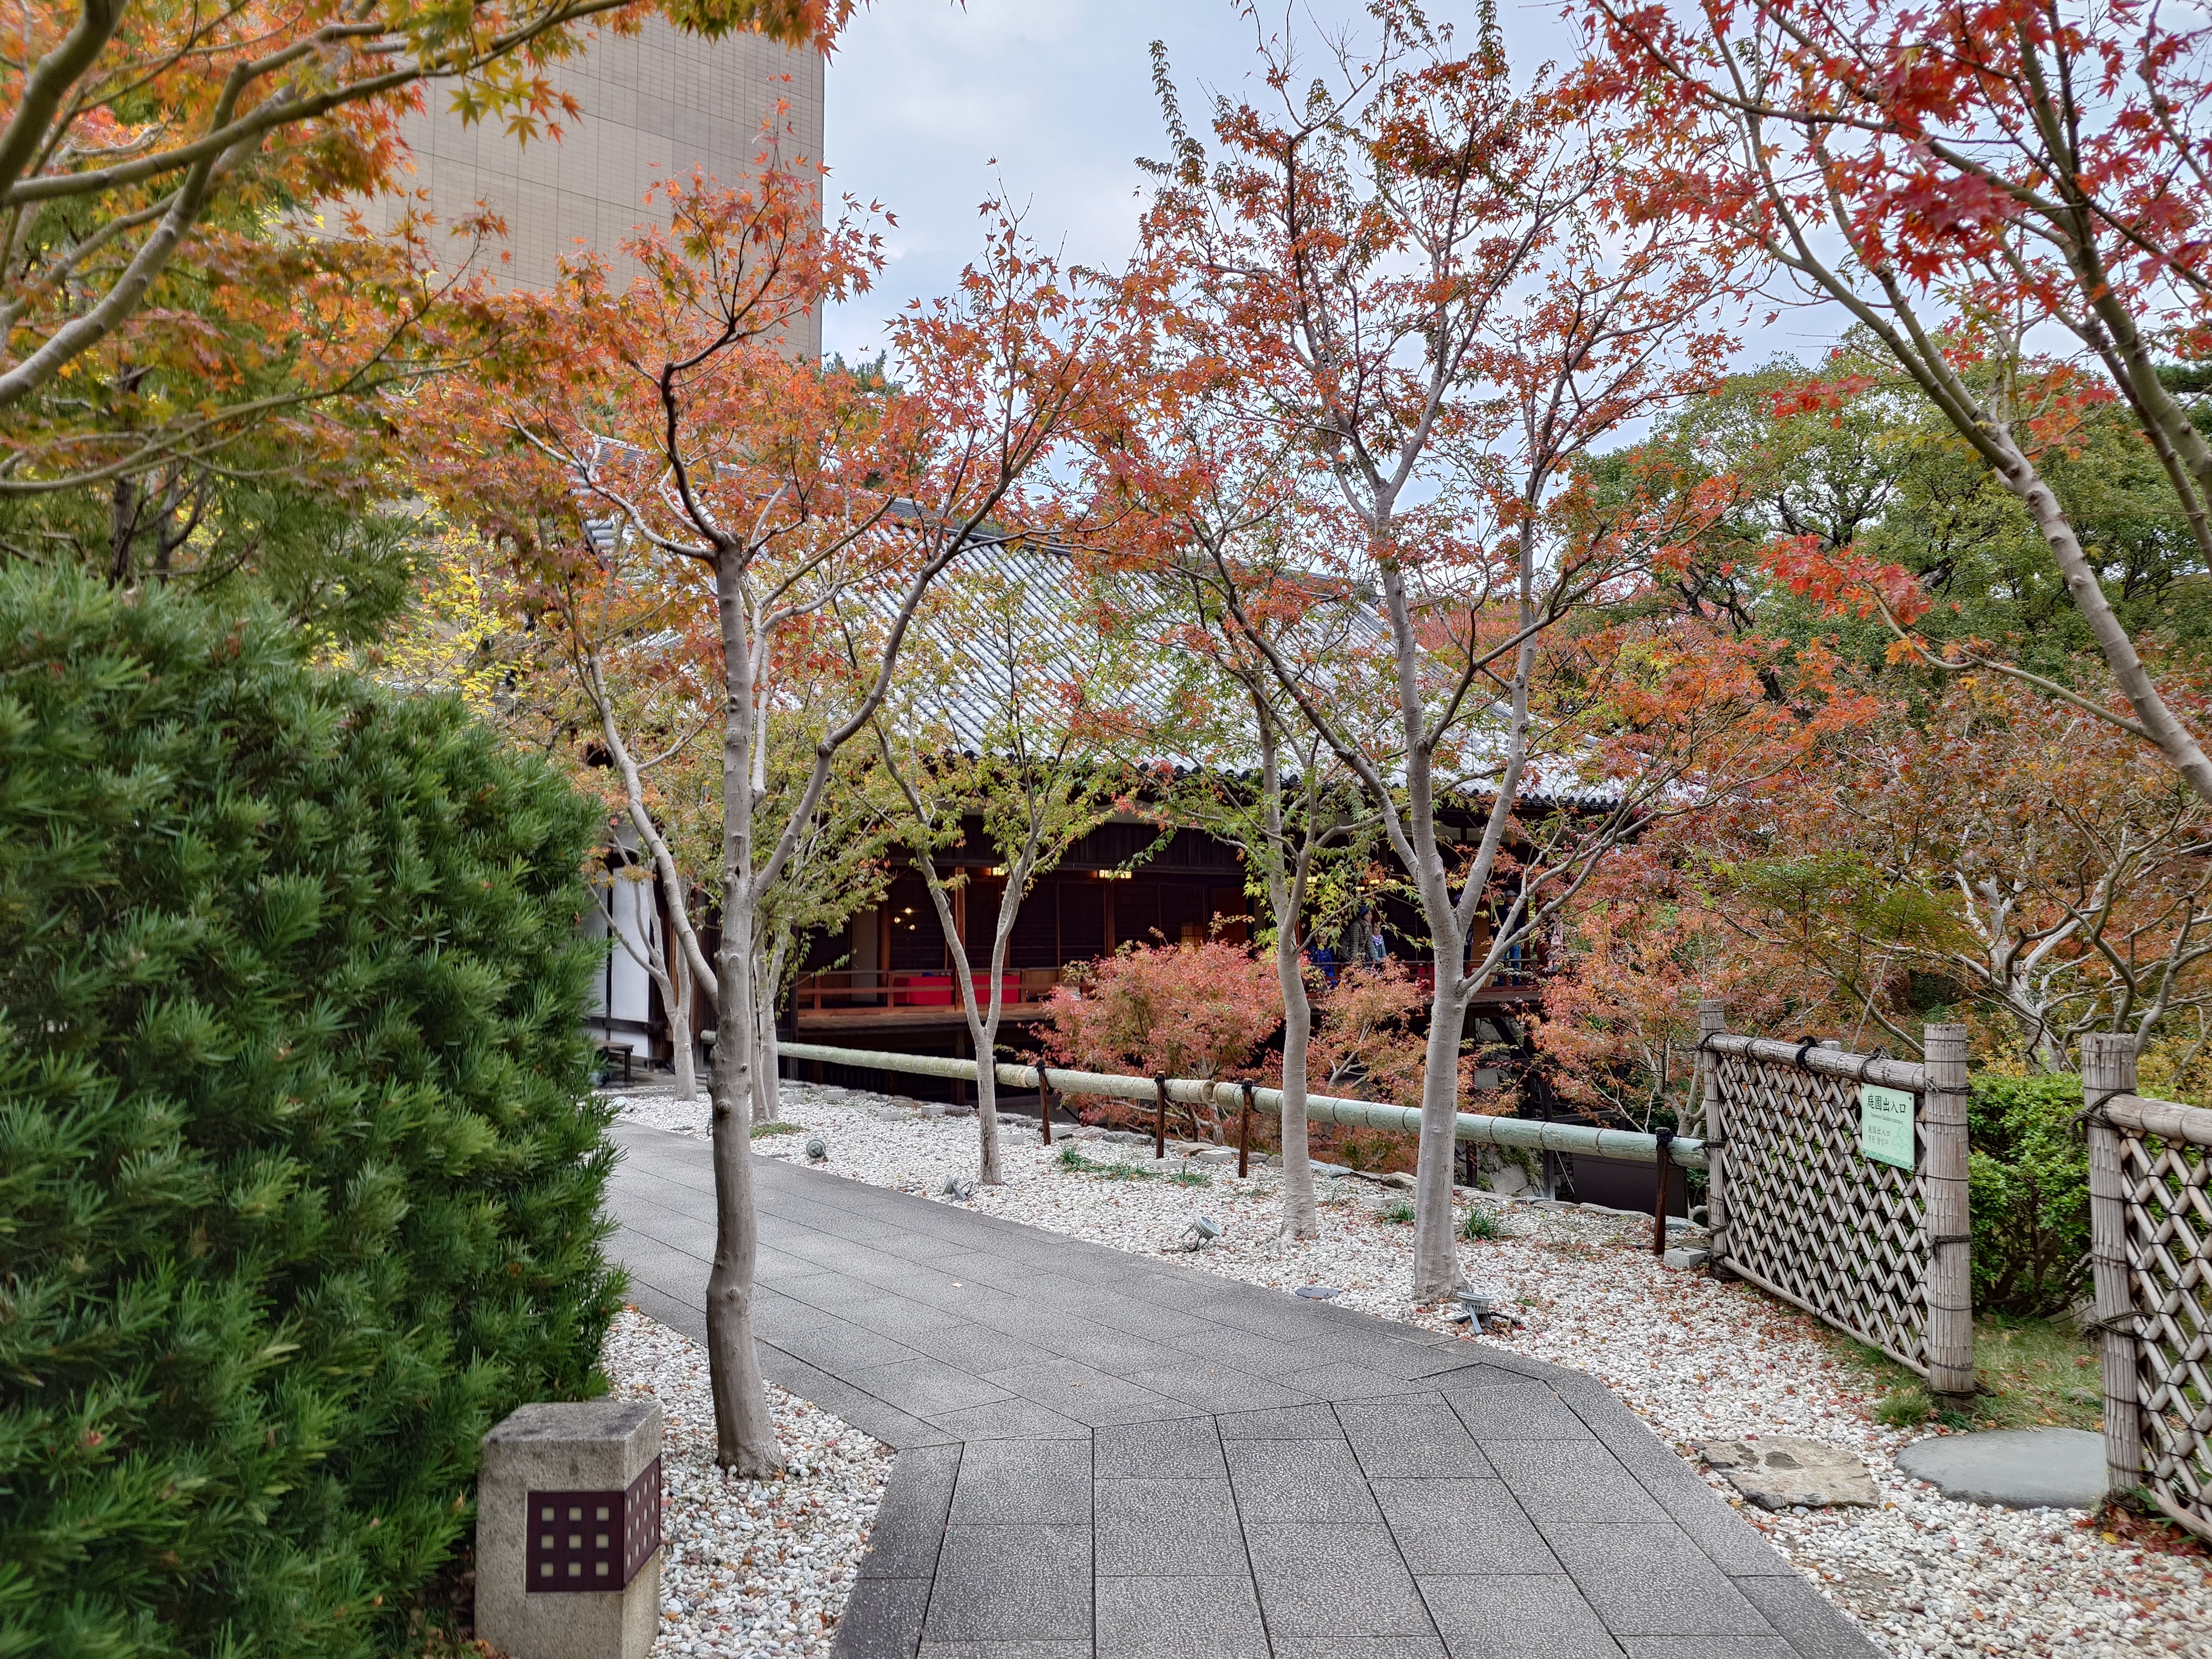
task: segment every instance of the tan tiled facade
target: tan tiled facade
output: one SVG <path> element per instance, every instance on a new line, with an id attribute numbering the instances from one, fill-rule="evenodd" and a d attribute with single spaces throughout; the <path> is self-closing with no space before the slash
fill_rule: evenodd
<path id="1" fill-rule="evenodd" d="M 680 33 L 656 15 L 633 38 L 600 36 L 580 58 L 555 68 L 556 81 L 582 106 L 582 119 L 564 121 L 562 138 L 520 145 L 494 119 L 467 125 L 450 112 L 451 88 L 434 86 L 426 92 L 427 113 L 409 118 L 402 130 L 414 153 L 413 190 L 428 190 L 430 210 L 448 226 L 486 202 L 507 221 L 508 261 L 489 265 L 502 283 L 544 289 L 556 281 L 558 261 L 584 242 L 611 260 L 617 282 L 628 275 L 618 245 L 646 219 L 666 225 L 665 204 L 645 204 L 645 191 L 659 178 L 687 175 L 695 166 L 726 183 L 738 183 L 755 173 L 763 122 L 782 100 L 785 155 L 819 161 L 823 144 L 823 67 L 817 52 L 789 50 L 748 34 L 710 41 Z M 793 347 L 818 356 L 820 327 L 816 318 Z"/>

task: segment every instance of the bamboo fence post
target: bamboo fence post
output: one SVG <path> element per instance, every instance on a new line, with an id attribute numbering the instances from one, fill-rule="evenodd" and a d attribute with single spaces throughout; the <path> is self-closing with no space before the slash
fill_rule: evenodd
<path id="1" fill-rule="evenodd" d="M 2134 1340 L 2130 1333 L 2134 1311 L 2128 1247 L 2128 1198 L 2121 1153 L 2121 1134 L 2100 1109 L 2114 1094 L 2133 1094 L 2136 1081 L 2136 1060 L 2133 1040 L 2124 1034 L 2098 1033 L 2082 1038 L 2081 1064 L 2087 1143 L 2095 1318 L 2100 1333 L 2103 1400 L 2103 1431 L 2109 1493 L 2118 1496 L 2142 1482 L 2142 1429 Z"/>
<path id="2" fill-rule="evenodd" d="M 1155 1124 L 1155 1160 L 1164 1159 L 1164 1141 L 1168 1104 L 1167 1079 L 1164 1074 L 1156 1074 L 1153 1079 L 1157 1104 Z"/>
<path id="3" fill-rule="evenodd" d="M 1723 999 L 1704 999 L 1698 1005 L 1700 1046 L 1697 1073 L 1699 1099 L 1699 1129 L 1707 1146 L 1708 1162 L 1707 1225 L 1711 1241 L 1710 1268 L 1716 1277 L 1725 1277 L 1728 1251 L 1727 1219 L 1724 1188 L 1726 1151 L 1725 1115 L 1718 1085 L 1717 1060 L 1706 1045 L 1709 1039 L 1727 1030 L 1727 1004 Z"/>
<path id="4" fill-rule="evenodd" d="M 1043 1144 L 1048 1147 L 1054 1143 L 1050 1115 L 1051 1109 L 1047 1070 L 1040 1057 L 1036 1068 L 1038 1079 L 1038 1095 L 1041 1131 Z"/>
<path id="5" fill-rule="evenodd" d="M 1249 1136 L 1253 1108 L 1254 1085 L 1248 1081 L 1242 1085 L 1243 1097 L 1239 1118 L 1238 1138 L 1238 1176 L 1240 1180 L 1248 1178 Z"/>
<path id="6" fill-rule="evenodd" d="M 1927 1085 L 1923 1126 L 1926 1148 L 1923 1173 L 1930 1251 L 1926 1288 L 1928 1378 L 1931 1393 L 1960 1406 L 1975 1394 L 1972 1320 L 1971 1225 L 1968 1197 L 1967 1111 L 1970 1079 L 1967 1027 L 1955 1024 L 1929 1024 L 1923 1029 Z"/>

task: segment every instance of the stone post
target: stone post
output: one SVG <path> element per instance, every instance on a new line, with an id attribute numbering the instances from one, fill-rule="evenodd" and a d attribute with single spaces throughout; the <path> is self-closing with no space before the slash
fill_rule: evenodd
<path id="1" fill-rule="evenodd" d="M 1967 1113 L 1970 1079 L 1967 1027 L 1954 1024 L 1929 1024 L 1923 1027 L 1926 1086 L 1922 1126 L 1924 1147 L 1922 1170 L 1931 1251 L 1926 1285 L 1928 1379 L 1930 1393 L 1960 1407 L 1975 1394 L 1968 1168 Z"/>
<path id="2" fill-rule="evenodd" d="M 1717 1060 L 1709 1048 L 1700 1048 L 1696 1074 L 1699 1104 L 1696 1132 L 1705 1139 L 1708 1148 L 1708 1228 L 1711 1237 L 1711 1270 L 1716 1277 L 1724 1276 L 1728 1249 L 1725 1192 L 1726 1116 L 1719 1089 Z M 1723 999 L 1705 999 L 1698 1006 L 1700 1040 L 1723 1033 L 1727 1028 L 1727 1004 Z"/>
<path id="3" fill-rule="evenodd" d="M 647 1659 L 659 1625 L 662 1414 L 652 1401 L 603 1401 L 523 1405 L 483 1437 L 478 1489 L 475 1630 L 477 1638 L 513 1659 Z"/>
<path id="4" fill-rule="evenodd" d="M 2087 1126 L 2095 1320 L 2100 1332 L 2103 1401 L 2103 1430 L 2109 1493 L 2123 1494 L 2142 1483 L 2142 1450 L 2135 1342 L 2129 1332 L 2135 1322 L 2128 1242 L 2127 1193 L 2121 1153 L 2121 1134 L 2099 1110 L 2115 1094 L 2133 1094 L 2136 1083 L 2136 1056 L 2133 1039 L 2124 1034 L 2099 1033 L 2081 1039 L 2081 1066 Z"/>

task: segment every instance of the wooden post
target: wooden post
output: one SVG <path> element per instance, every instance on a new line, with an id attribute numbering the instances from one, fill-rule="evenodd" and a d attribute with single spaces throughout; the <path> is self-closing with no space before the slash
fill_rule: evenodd
<path id="1" fill-rule="evenodd" d="M 1662 1258 L 1667 1249 L 1667 1202 L 1672 1166 L 1671 1147 L 1676 1132 L 1669 1127 L 1658 1126 L 1654 1133 L 1657 1143 L 1655 1163 L 1655 1186 L 1652 1253 Z"/>
<path id="2" fill-rule="evenodd" d="M 1038 1075 L 1038 1097 L 1042 1139 L 1044 1145 L 1049 1147 L 1053 1143 L 1053 1135 L 1050 1116 L 1051 1109 L 1046 1067 L 1040 1060 L 1036 1068 Z"/>
<path id="3" fill-rule="evenodd" d="M 1701 1047 L 1698 1060 L 1698 1127 L 1708 1152 L 1708 1229 L 1711 1237 L 1710 1270 L 1717 1278 L 1729 1276 L 1726 1265 L 1729 1246 L 1725 1193 L 1726 1135 L 1725 1114 L 1719 1088 L 1717 1060 L 1708 1047 Z M 1704 999 L 1698 1005 L 1700 1042 L 1725 1032 L 1727 1026 L 1727 1003 L 1722 999 Z"/>
<path id="4" fill-rule="evenodd" d="M 1925 1146 L 1922 1172 L 1931 1249 L 1926 1294 L 1928 1378 L 1930 1393 L 1960 1407 L 1975 1393 L 1972 1290 L 1971 1220 L 1968 1202 L 1967 1116 L 1969 1076 L 1967 1028 L 1961 1024 L 1929 1024 L 1923 1028 L 1927 1083 L 1922 1126 Z"/>
<path id="5" fill-rule="evenodd" d="M 2118 1496 L 2142 1484 L 2142 1451 L 2135 1341 L 2130 1333 L 2135 1322 L 2127 1220 L 2127 1193 L 2121 1152 L 2121 1133 L 2098 1109 L 2114 1094 L 2133 1094 L 2137 1079 L 2134 1040 L 2126 1035 L 2100 1033 L 2083 1036 L 2081 1063 L 2087 1124 L 2095 1318 L 2099 1326 L 2103 1391 L 2103 1430 L 2109 1493 Z"/>
<path id="6" fill-rule="evenodd" d="M 1155 1133 L 1155 1160 L 1164 1159 L 1164 1138 L 1168 1108 L 1167 1079 L 1164 1075 L 1156 1074 L 1153 1079 L 1156 1091 L 1157 1105 Z"/>
<path id="7" fill-rule="evenodd" d="M 1238 1137 L 1238 1179 L 1248 1179 L 1249 1133 L 1254 1097 L 1254 1085 L 1249 1081 L 1243 1084 Z"/>

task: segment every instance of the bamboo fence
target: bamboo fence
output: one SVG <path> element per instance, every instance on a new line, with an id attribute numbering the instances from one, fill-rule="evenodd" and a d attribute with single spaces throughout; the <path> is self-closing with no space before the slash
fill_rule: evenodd
<path id="1" fill-rule="evenodd" d="M 2082 1069 L 2089 1159 L 2095 1328 L 2100 1340 L 2108 1488 L 2115 1495 L 2143 1490 L 2163 1512 L 2193 1532 L 2212 1538 L 2212 1111 L 2136 1096 L 2135 1042 L 2128 1035 L 2098 1034 L 2084 1038 Z"/>
<path id="2" fill-rule="evenodd" d="M 1922 1375 L 1939 1397 L 1964 1398 L 1974 1389 L 1966 1130 L 1966 1032 L 1962 1025 L 1928 1025 L 1924 1063 L 1856 1054 L 1811 1042 L 1792 1043 L 1728 1033 L 1721 1004 L 1700 1006 L 1702 1138 L 1709 1159 L 1708 1214 L 1715 1269 L 1753 1282 Z M 1915 1166 L 1908 1169 L 1870 1159 L 1861 1149 L 1861 1089 L 1869 1085 L 1911 1094 Z"/>

